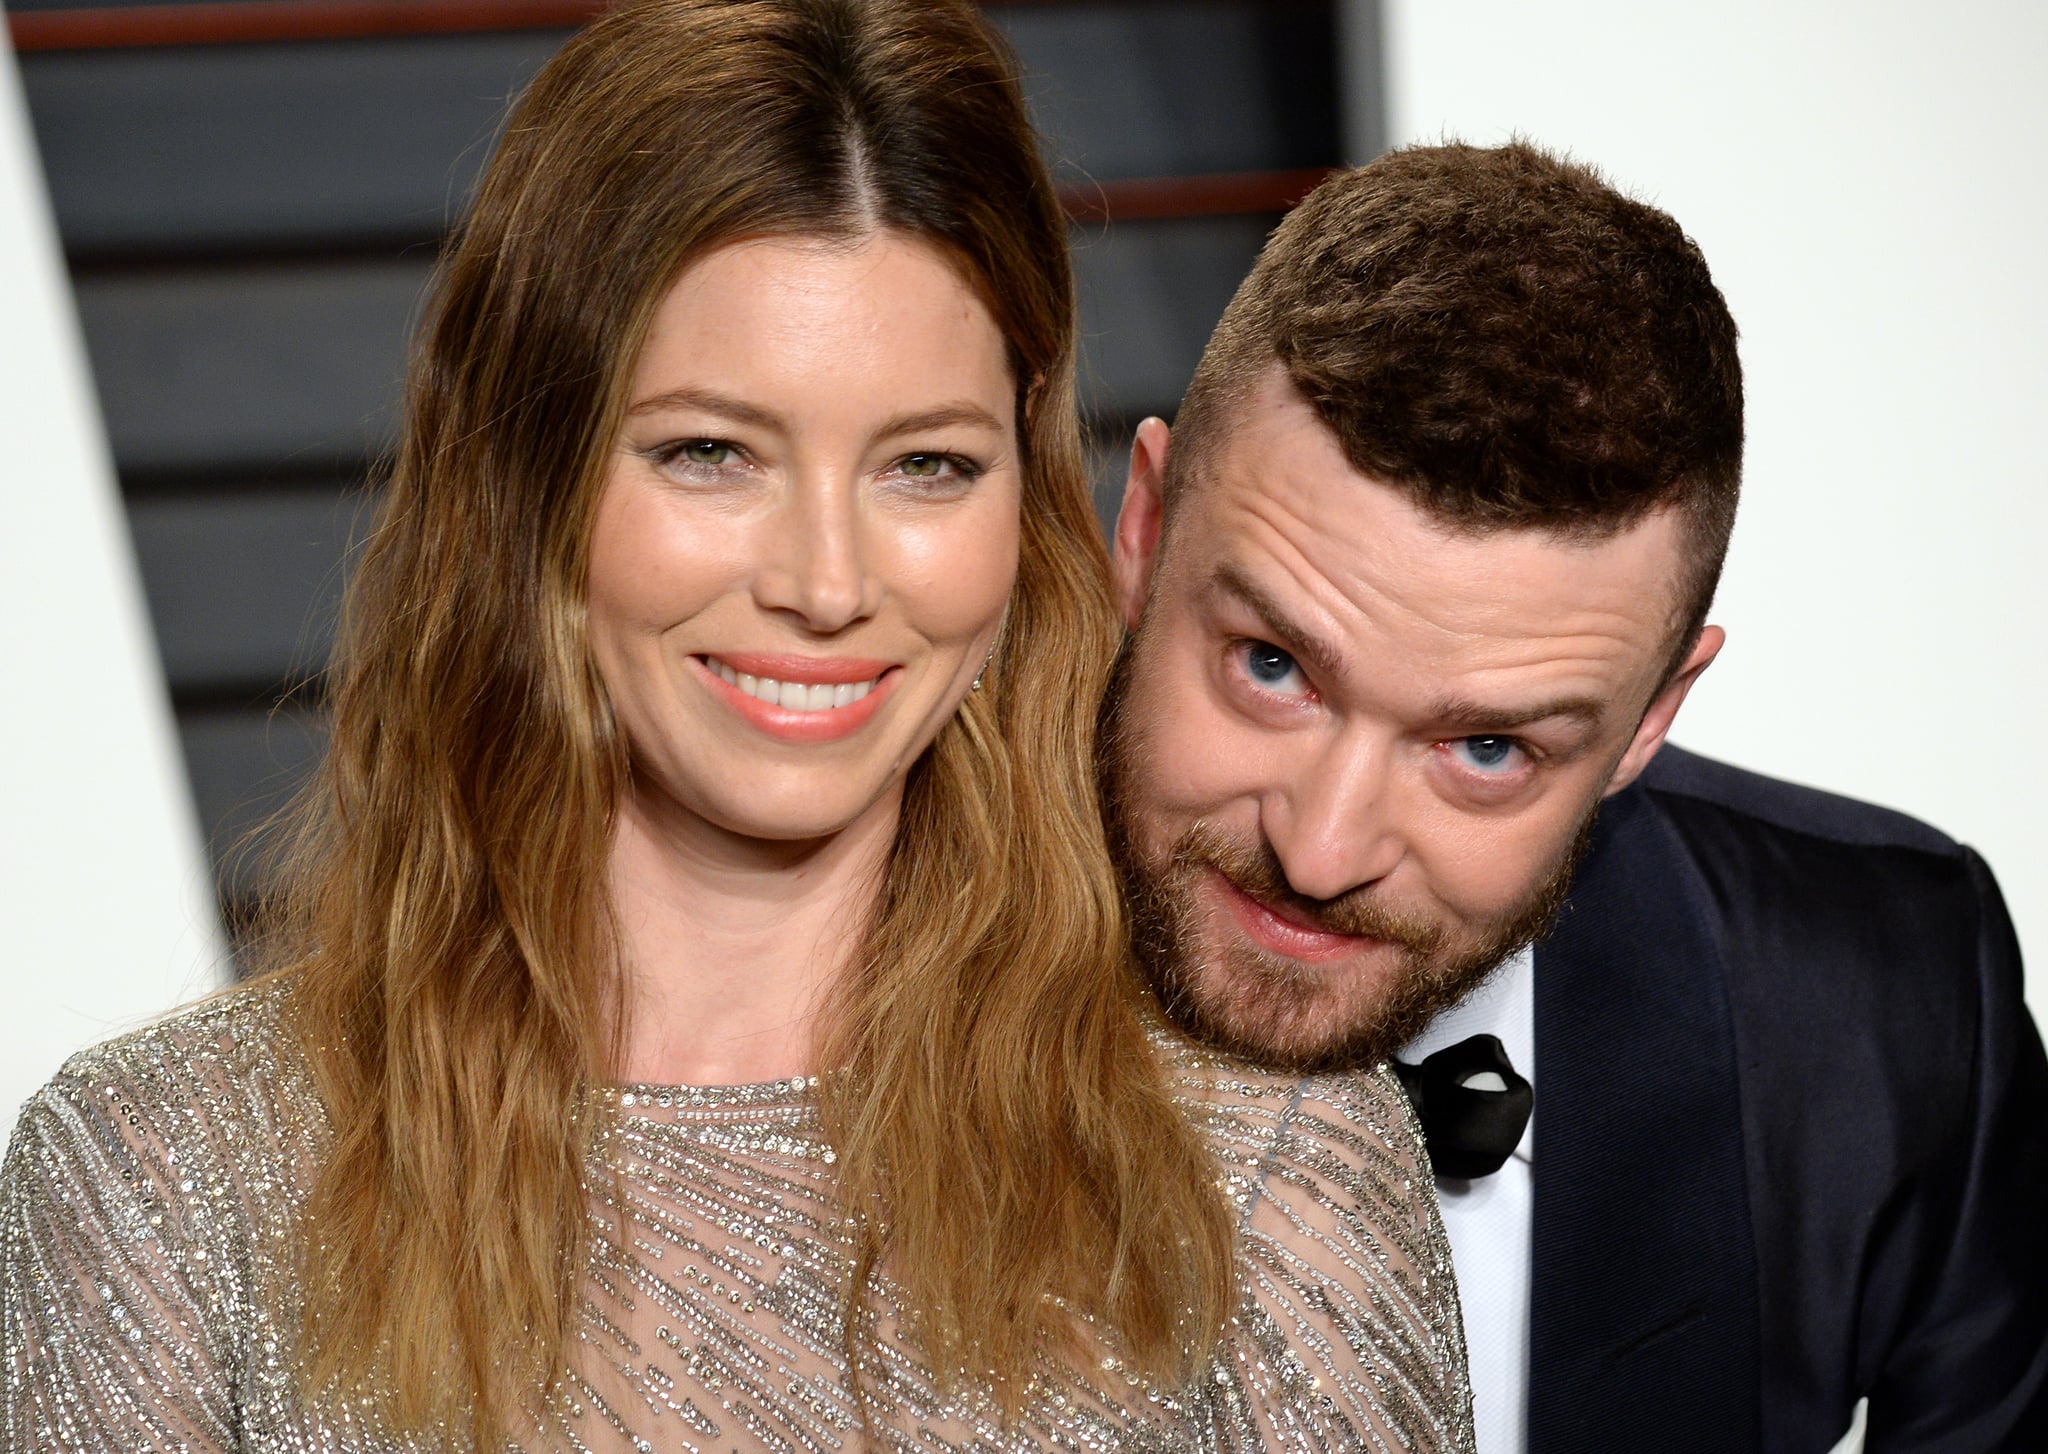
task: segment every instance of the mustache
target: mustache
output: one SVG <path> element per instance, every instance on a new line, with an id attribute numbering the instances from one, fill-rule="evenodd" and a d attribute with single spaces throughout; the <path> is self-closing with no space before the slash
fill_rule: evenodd
<path id="1" fill-rule="evenodd" d="M 1216 872 L 1247 896 L 1283 912 L 1284 916 L 1330 933 L 1392 941 L 1419 955 L 1431 955 L 1441 948 L 1446 932 L 1441 924 L 1394 909 L 1381 902 L 1371 886 L 1362 886 L 1330 899 L 1313 899 L 1294 890 L 1275 851 L 1262 837 L 1254 842 L 1227 835 L 1210 823 L 1198 822 L 1183 833 L 1172 849 L 1170 870 L 1176 877 L 1204 869 Z"/>

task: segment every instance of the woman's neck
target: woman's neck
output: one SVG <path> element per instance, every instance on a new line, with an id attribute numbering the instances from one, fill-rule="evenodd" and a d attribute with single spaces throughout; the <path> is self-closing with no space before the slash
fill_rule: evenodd
<path id="1" fill-rule="evenodd" d="M 815 1017 L 857 948 L 879 894 L 900 806 L 890 799 L 827 839 L 785 843 L 743 838 L 644 794 L 630 794 L 620 813 L 608 874 L 619 932 L 627 1006 L 620 1080 L 664 1084 L 742 1084 L 815 1073 Z"/>

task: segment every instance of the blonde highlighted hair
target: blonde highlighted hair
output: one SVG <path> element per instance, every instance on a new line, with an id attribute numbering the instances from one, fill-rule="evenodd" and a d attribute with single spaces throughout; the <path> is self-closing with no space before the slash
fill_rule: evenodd
<path id="1" fill-rule="evenodd" d="M 1168 1091 L 1125 960 L 1124 920 L 1098 829 L 1091 765 L 1094 700 L 1113 642 L 1103 549 L 1085 483 L 1073 394 L 1074 302 L 1062 220 L 1005 51 L 972 6 L 952 0 L 657 0 L 617 9 L 575 37 L 527 90 L 443 265 L 409 379 L 406 423 L 379 520 L 352 585 L 334 681 L 332 748 L 304 802 L 261 944 L 284 979 L 332 1130 L 301 1236 L 307 1393 L 323 1399 L 381 1386 L 397 1423 L 502 1438 L 546 1390 L 570 1339 L 590 1231 L 584 1179 L 600 1082 L 617 1064 L 619 973 L 603 877 L 627 762 L 584 638 L 589 525 L 647 319 L 675 276 L 714 246 L 756 234 L 850 237 L 891 228 L 940 246 L 988 305 L 1012 352 L 1026 460 L 1019 580 L 988 680 L 913 769 L 878 910 L 827 1019 L 822 1110 L 855 1240 L 848 1312 L 881 1266 L 904 1291 L 934 1367 L 983 1371 L 1012 1408 L 1038 1356 L 1076 1356 L 1075 1316 L 1092 1317 L 1126 1362 L 1166 1383 L 1189 1377 L 1219 1335 L 1234 1298 L 1231 1233 L 1207 1153 Z"/>

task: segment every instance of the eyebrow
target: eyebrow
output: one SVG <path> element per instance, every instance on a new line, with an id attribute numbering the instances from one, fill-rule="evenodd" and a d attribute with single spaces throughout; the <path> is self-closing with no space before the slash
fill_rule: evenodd
<path id="1" fill-rule="evenodd" d="M 884 438 L 960 425 L 983 428 L 992 432 L 1003 432 L 1004 426 L 993 414 L 978 404 L 963 399 L 891 419 L 877 434 Z"/>
<path id="2" fill-rule="evenodd" d="M 1505 707 L 1452 697 L 1439 699 L 1431 708 L 1433 721 L 1452 723 L 1480 735 L 1492 732 L 1508 732 L 1553 719 L 1564 719 L 1587 729 L 1597 727 L 1604 716 L 1604 705 L 1599 699 L 1585 696 L 1573 696 L 1517 707 Z"/>
<path id="3" fill-rule="evenodd" d="M 785 421 L 772 411 L 713 391 L 684 386 L 633 403 L 628 412 L 630 418 L 679 409 L 694 409 L 754 427 L 781 430 Z M 1005 426 L 983 406 L 968 400 L 958 400 L 891 418 L 876 433 L 876 438 L 893 438 L 901 435 L 961 425 L 977 427 L 1000 433 Z"/>
<path id="4" fill-rule="evenodd" d="M 1268 632 L 1279 638 L 1278 642 L 1324 677 L 1343 676 L 1345 667 L 1343 655 L 1334 646 L 1298 621 L 1267 591 L 1234 563 L 1226 562 L 1218 566 L 1210 582 L 1210 591 L 1231 597 L 1258 617 Z"/>
<path id="5" fill-rule="evenodd" d="M 779 428 L 782 421 L 772 412 L 746 402 L 707 390 L 685 387 L 648 397 L 633 404 L 628 412 L 630 418 L 677 409 L 694 409 L 719 415 L 737 422 L 768 428 Z"/>

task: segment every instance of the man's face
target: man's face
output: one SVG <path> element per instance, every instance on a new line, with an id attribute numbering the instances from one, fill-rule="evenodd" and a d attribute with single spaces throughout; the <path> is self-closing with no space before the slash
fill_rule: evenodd
<path id="1" fill-rule="evenodd" d="M 1579 542 L 1541 531 L 1469 532 L 1433 522 L 1397 491 L 1353 470 L 1333 436 L 1276 367 L 1234 415 L 1226 440 L 1180 499 L 1166 550 L 1160 551 L 1159 480 L 1168 439 L 1157 420 L 1141 428 L 1116 541 L 1117 590 L 1131 636 L 1114 685 L 1108 763 L 1116 844 L 1137 914 L 1139 949 L 1167 1012 L 1201 1038 L 1267 1063 L 1309 1068 L 1377 1062 L 1545 926 L 1562 894 L 1600 798 L 1630 782 L 1657 749 L 1688 687 L 1717 651 L 1721 633 L 1710 627 L 1672 680 L 1665 681 L 1680 573 L 1680 521 L 1667 511 L 1606 539 Z"/>

